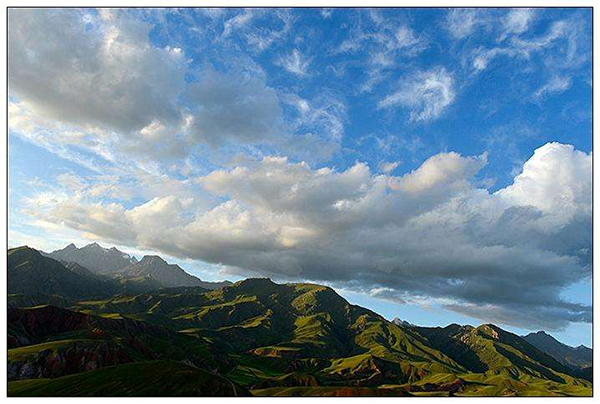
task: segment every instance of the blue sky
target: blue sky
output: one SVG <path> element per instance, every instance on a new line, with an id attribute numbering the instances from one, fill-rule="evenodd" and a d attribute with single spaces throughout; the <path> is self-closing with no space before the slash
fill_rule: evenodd
<path id="1" fill-rule="evenodd" d="M 571 345 L 591 344 L 591 9 L 246 9 L 10 10 L 9 22 L 9 243 L 51 250 L 73 242 L 80 246 L 94 241 L 138 255 L 157 252 L 206 280 L 267 276 L 280 281 L 310 281 L 330 284 L 353 302 L 417 324 L 434 325 L 493 322 L 519 333 L 544 329 Z"/>

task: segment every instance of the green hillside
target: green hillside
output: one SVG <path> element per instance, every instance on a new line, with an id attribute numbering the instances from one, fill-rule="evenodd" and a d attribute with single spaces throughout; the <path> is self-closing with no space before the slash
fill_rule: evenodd
<path id="1" fill-rule="evenodd" d="M 208 290 L 201 287 L 174 287 L 137 293 L 121 290 L 116 294 L 98 297 L 96 292 L 81 288 L 78 297 L 61 295 L 75 278 L 82 282 L 91 275 L 82 270 L 72 271 L 50 258 L 39 259 L 33 252 L 10 250 L 9 255 L 28 253 L 37 259 L 12 259 L 11 263 L 28 262 L 9 268 L 9 288 L 11 307 L 8 312 L 9 372 L 9 391 L 11 395 L 218 395 L 299 396 L 512 396 L 590 396 L 593 383 L 580 377 L 583 371 L 574 371 L 518 336 L 490 324 L 477 327 L 453 325 L 442 328 L 427 328 L 389 322 L 377 313 L 349 303 L 329 287 L 312 284 L 277 284 L 268 279 L 248 279 L 217 290 Z M 17 272 L 24 268 L 32 273 L 50 274 L 57 284 L 45 295 L 35 287 L 27 288 L 27 282 L 35 282 Z M 60 305 L 40 305 L 41 295 Z M 17 276 L 19 288 L 12 290 L 10 276 Z"/>
<path id="2" fill-rule="evenodd" d="M 9 294 L 20 294 L 40 296 L 58 295 L 69 300 L 78 299 L 90 296 L 99 297 L 111 295 L 119 291 L 112 284 L 104 282 L 90 273 L 83 273 L 78 270 L 70 270 L 57 260 L 43 256 L 37 251 L 28 247 L 20 247 L 8 251 L 8 286 Z"/>
<path id="3" fill-rule="evenodd" d="M 161 397 L 176 396 L 251 396 L 248 390 L 222 377 L 197 368 L 170 361 L 148 361 L 109 367 L 78 374 L 51 379 L 38 379 L 8 382 L 8 396 L 89 396 L 93 397 L 120 396 L 157 396 Z"/>

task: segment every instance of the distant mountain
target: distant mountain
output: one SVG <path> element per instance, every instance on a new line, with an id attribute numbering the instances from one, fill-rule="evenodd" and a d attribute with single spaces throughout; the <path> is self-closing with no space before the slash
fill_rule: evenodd
<path id="1" fill-rule="evenodd" d="M 217 289 L 226 286 L 231 285 L 231 282 L 205 282 L 198 278 L 184 271 L 179 265 L 173 264 L 168 264 L 165 260 L 158 256 L 154 255 L 148 255 L 143 257 L 140 261 L 116 271 L 119 274 L 131 277 L 150 276 L 155 279 L 166 287 L 197 286 L 207 289 Z"/>
<path id="2" fill-rule="evenodd" d="M 37 250 L 24 246 L 8 250 L 8 282 L 9 306 L 32 306 L 42 304 L 52 304 L 60 306 L 64 306 L 81 299 L 89 299 L 110 297 L 116 294 L 139 294 L 165 287 L 161 283 L 149 276 L 127 277 L 112 278 L 107 276 L 96 274 L 79 264 L 72 262 L 59 261 L 43 255 Z"/>
<path id="3" fill-rule="evenodd" d="M 582 345 L 574 347 L 561 343 L 553 337 L 543 331 L 539 331 L 522 337 L 527 341 L 542 351 L 550 355 L 566 366 L 577 369 L 581 369 L 592 366 L 593 350 Z"/>
<path id="4" fill-rule="evenodd" d="M 70 244 L 65 248 L 44 254 L 57 260 L 77 263 L 95 273 L 106 274 L 110 274 L 137 262 L 137 259 L 113 247 L 109 249 L 102 247 L 96 243 L 92 243 L 78 249 L 74 244 Z"/>
<path id="5" fill-rule="evenodd" d="M 47 295 L 45 296 L 57 295 L 67 299 L 74 299 L 111 296 L 118 291 L 113 284 L 101 280 L 84 268 L 78 267 L 71 270 L 55 259 L 43 256 L 36 250 L 26 246 L 8 250 L 8 293 L 34 296 Z"/>
<path id="6" fill-rule="evenodd" d="M 160 257 L 155 255 L 144 256 L 141 261 L 115 248 L 104 248 L 95 243 L 93 243 L 78 249 L 73 243 L 60 250 L 41 254 L 65 263 L 74 263 L 97 274 L 117 277 L 128 284 L 131 288 L 131 293 L 142 293 L 147 290 L 156 289 L 152 284 L 152 280 L 158 282 L 164 287 L 199 286 L 208 289 L 217 289 L 232 284 L 228 281 L 218 282 L 206 282 L 186 272 L 177 265 L 169 264 Z M 131 282 L 131 278 L 137 280 L 137 284 Z M 143 282 L 146 286 L 140 286 L 139 282 Z M 74 268 L 73 264 L 69 264 Z"/>

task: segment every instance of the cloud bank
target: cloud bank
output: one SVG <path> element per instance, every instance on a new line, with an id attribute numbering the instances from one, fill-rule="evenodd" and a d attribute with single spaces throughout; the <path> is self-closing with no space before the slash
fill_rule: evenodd
<path id="1" fill-rule="evenodd" d="M 10 12 L 9 54 L 10 124 L 13 131 L 36 141 L 49 143 L 63 133 L 75 132 L 81 136 L 62 139 L 64 147 L 74 146 L 83 147 L 115 162 L 123 158 L 167 162 L 185 158 L 199 148 L 238 147 L 278 147 L 291 154 L 295 152 L 290 143 L 301 142 L 305 148 L 313 150 L 331 150 L 327 157 L 336 150 L 336 139 L 330 137 L 325 126 L 312 127 L 310 132 L 294 132 L 294 125 L 286 120 L 278 92 L 266 84 L 263 72 L 255 66 L 249 66 L 239 61 L 219 70 L 209 64 L 194 65 L 184 49 L 173 46 L 158 47 L 150 41 L 151 24 L 123 10 L 45 10 L 17 9 Z M 222 37 L 227 37 L 244 28 L 255 17 L 253 10 L 247 10 L 224 22 Z M 306 74 L 309 64 L 296 50 L 286 61 L 285 68 L 297 75 Z M 285 31 L 289 30 L 292 18 L 284 12 L 277 14 L 285 24 Z M 265 50 L 267 44 L 258 47 Z"/>
<path id="2" fill-rule="evenodd" d="M 417 169 L 401 176 L 373 173 L 367 165 L 359 163 L 341 172 L 329 168 L 313 169 L 306 163 L 293 163 L 282 157 L 268 157 L 226 170 L 216 170 L 194 181 L 223 201 L 208 209 L 195 209 L 192 200 L 173 196 L 157 197 L 144 204 L 128 209 L 118 203 L 104 204 L 70 198 L 50 202 L 30 214 L 113 242 L 228 266 L 228 270 L 244 275 L 254 274 L 284 279 L 303 279 L 326 282 L 367 292 L 385 291 L 383 298 L 406 302 L 435 302 L 449 309 L 483 319 L 528 328 L 562 329 L 570 322 L 591 322 L 591 307 L 566 301 L 560 297 L 562 290 L 571 284 L 589 278 L 591 261 L 591 156 L 565 144 L 549 143 L 536 150 L 511 185 L 492 193 L 474 185 L 474 177 L 487 162 L 487 155 L 466 157 L 455 153 L 442 153 L 430 157 Z"/>

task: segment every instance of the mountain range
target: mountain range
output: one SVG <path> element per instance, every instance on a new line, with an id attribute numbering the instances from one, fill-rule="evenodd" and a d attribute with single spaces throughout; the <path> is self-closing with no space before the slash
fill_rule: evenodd
<path id="1" fill-rule="evenodd" d="M 210 289 L 214 289 L 231 284 L 231 282 L 206 282 L 186 272 L 177 265 L 170 265 L 160 257 L 155 255 L 144 256 L 139 262 L 135 257 L 114 248 L 104 248 L 96 243 L 93 243 L 78 249 L 73 243 L 62 249 L 47 253 L 41 253 L 49 257 L 67 263 L 75 263 L 86 268 L 96 274 L 128 278 L 150 277 L 166 287 L 191 286 L 198 286 Z"/>
<path id="2" fill-rule="evenodd" d="M 10 396 L 202 396 L 211 395 L 234 396 L 586 396 L 592 395 L 591 363 L 566 351 L 584 352 L 560 343 L 561 350 L 535 334 L 522 337 L 490 324 L 473 327 L 454 324 L 444 327 L 421 327 L 401 320 L 389 321 L 371 310 L 351 304 L 329 287 L 306 283 L 277 284 L 269 279 L 253 278 L 208 289 L 189 279 L 180 267 L 168 264 L 158 256 L 148 256 L 139 261 L 122 257 L 130 262 L 119 269 L 89 269 L 80 262 L 58 261 L 27 246 L 8 251 L 9 304 L 8 319 L 8 390 Z M 139 291 L 124 287 L 137 279 L 144 285 Z M 82 255 L 69 246 L 71 260 Z M 115 256 L 119 251 L 102 249 Z M 86 251 L 99 251 L 95 246 Z"/>
<path id="3" fill-rule="evenodd" d="M 560 342 L 550 335 L 543 331 L 539 331 L 522 337 L 527 341 L 537 348 L 549 354 L 562 364 L 571 369 L 581 377 L 591 380 L 592 374 L 593 350 L 583 345 L 576 347 L 569 346 Z"/>
<path id="4" fill-rule="evenodd" d="M 71 262 L 75 262 L 93 272 L 103 274 L 110 274 L 136 263 L 137 259 L 113 247 L 109 249 L 104 248 L 96 243 L 92 243 L 78 249 L 74 244 L 70 244 L 62 249 L 54 251 L 45 255 L 60 261 Z"/>

